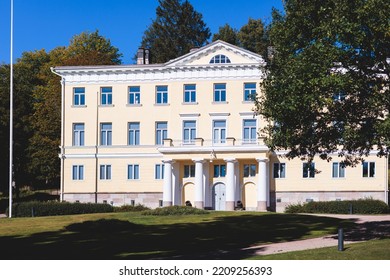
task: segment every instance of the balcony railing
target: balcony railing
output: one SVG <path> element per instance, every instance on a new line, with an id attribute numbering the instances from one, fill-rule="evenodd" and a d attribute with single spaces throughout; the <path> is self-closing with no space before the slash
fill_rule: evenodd
<path id="1" fill-rule="evenodd" d="M 251 146 L 264 145 L 264 139 L 263 137 L 255 139 L 238 139 L 231 137 L 229 137 L 225 139 L 220 141 L 216 141 L 209 139 L 197 138 L 189 140 L 182 140 L 164 139 L 164 147 L 170 147 L 191 146 L 205 146 L 210 147 L 233 146 Z"/>

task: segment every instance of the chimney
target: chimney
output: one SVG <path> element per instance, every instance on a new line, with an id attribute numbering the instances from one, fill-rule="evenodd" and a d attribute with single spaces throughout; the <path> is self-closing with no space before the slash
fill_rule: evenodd
<path id="1" fill-rule="evenodd" d="M 137 65 L 142 65 L 151 63 L 150 62 L 150 51 L 147 49 L 143 48 L 139 48 L 137 52 Z"/>
<path id="2" fill-rule="evenodd" d="M 149 64 L 150 62 L 150 56 L 149 58 L 150 51 L 149 49 L 145 49 L 144 52 L 144 64 Z"/>

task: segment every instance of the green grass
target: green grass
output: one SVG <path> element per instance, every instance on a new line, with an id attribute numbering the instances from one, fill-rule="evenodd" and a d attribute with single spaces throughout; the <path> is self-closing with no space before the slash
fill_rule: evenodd
<path id="1" fill-rule="evenodd" d="M 255 260 L 390 260 L 390 239 L 382 239 L 378 240 L 372 240 L 353 244 L 349 244 L 344 247 L 345 251 L 338 251 L 337 246 L 324 248 L 284 253 L 263 256 L 259 256 L 248 258 Z"/>
<path id="2" fill-rule="evenodd" d="M 3 258 L 12 259 L 245 259 L 251 257 L 254 252 L 250 250 L 240 250 L 255 245 L 316 237 L 336 232 L 339 226 L 346 228 L 351 227 L 352 223 L 333 218 L 288 214 L 263 213 L 251 212 L 211 212 L 207 215 L 171 216 L 144 216 L 139 213 L 115 213 L 29 218 L 0 219 L 0 248 L 8 253 L 3 254 Z"/>

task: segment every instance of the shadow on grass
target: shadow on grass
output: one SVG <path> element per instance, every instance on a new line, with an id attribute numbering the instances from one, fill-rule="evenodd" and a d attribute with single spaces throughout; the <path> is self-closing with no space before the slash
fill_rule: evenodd
<path id="1" fill-rule="evenodd" d="M 2 254 L 3 258 L 12 259 L 167 259 L 242 259 L 252 256 L 255 250 L 241 250 L 256 244 L 294 240 L 300 239 L 308 235 L 313 231 L 326 231 L 334 234 L 339 226 L 351 227 L 351 223 L 333 218 L 298 215 L 280 215 L 276 214 L 260 215 L 246 214 L 248 215 L 217 217 L 211 220 L 195 223 L 188 223 L 153 225 L 135 224 L 126 220 L 108 219 L 71 224 L 61 231 L 39 233 L 26 237 L 12 236 L 0 237 L 0 247 L 9 253 Z"/>

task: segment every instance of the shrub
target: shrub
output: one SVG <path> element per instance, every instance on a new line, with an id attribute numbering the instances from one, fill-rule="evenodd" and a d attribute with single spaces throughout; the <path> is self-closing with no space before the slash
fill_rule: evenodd
<path id="1" fill-rule="evenodd" d="M 118 207 L 114 207 L 114 212 L 138 212 L 148 210 L 150 210 L 150 208 L 140 204 L 136 204 L 138 205 L 125 205 Z"/>
<path id="2" fill-rule="evenodd" d="M 84 203 L 74 203 L 53 201 L 43 202 L 36 201 L 27 202 L 17 203 L 13 204 L 12 208 L 13 216 L 18 217 L 45 216 L 69 215 L 76 214 L 101 213 L 113 212 L 113 207 L 108 204 Z M 8 215 L 8 208 L 7 213 Z"/>
<path id="3" fill-rule="evenodd" d="M 360 199 L 358 200 L 332 201 L 313 202 L 309 202 L 304 204 L 295 204 L 287 206 L 285 212 L 288 213 L 317 213 L 340 214 L 347 214 L 351 213 L 356 214 L 381 214 L 390 213 L 390 209 L 388 205 L 384 202 L 380 200 L 368 199 Z"/>
<path id="4" fill-rule="evenodd" d="M 160 216 L 179 215 L 196 215 L 209 214 L 209 212 L 205 210 L 192 207 L 184 206 L 169 206 L 167 207 L 157 208 L 152 210 L 148 210 L 141 213 L 144 215 L 153 215 Z"/>

